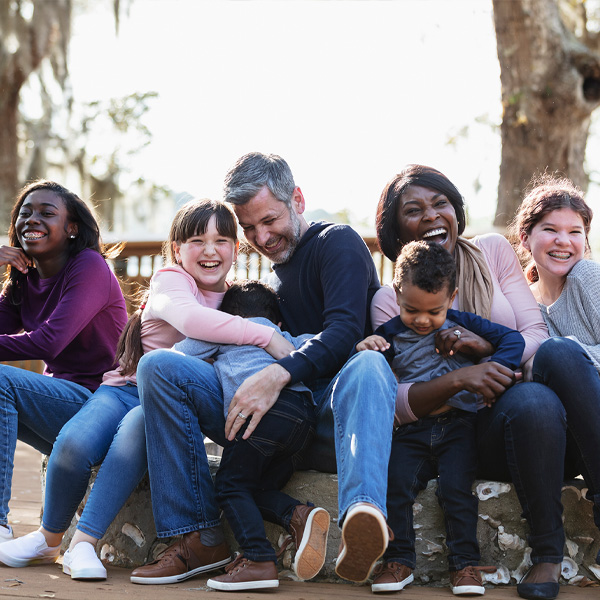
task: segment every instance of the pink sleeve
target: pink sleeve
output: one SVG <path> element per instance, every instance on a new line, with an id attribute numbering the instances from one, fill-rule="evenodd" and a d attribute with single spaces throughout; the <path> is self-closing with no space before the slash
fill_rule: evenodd
<path id="1" fill-rule="evenodd" d="M 538 305 L 530 290 L 517 257 L 511 245 L 503 236 L 496 234 L 491 234 L 486 237 L 490 243 L 486 245 L 488 265 L 494 272 L 498 280 L 502 292 L 513 311 L 516 324 L 514 328 L 521 333 L 525 341 L 525 348 L 522 359 L 522 363 L 526 362 L 537 350 L 543 341 L 548 338 L 548 332 Z"/>
<path id="2" fill-rule="evenodd" d="M 373 297 L 370 308 L 371 320 L 372 326 L 374 330 L 391 319 L 399 315 L 399 308 L 396 301 L 396 295 L 394 291 L 389 285 L 385 285 L 378 290 Z"/>
<path id="3" fill-rule="evenodd" d="M 395 406 L 395 416 L 394 425 L 400 425 L 416 421 L 418 419 L 411 410 L 408 399 L 408 394 L 410 387 L 414 384 L 411 382 L 409 383 L 399 383 L 397 387 L 397 392 Z"/>
<path id="4" fill-rule="evenodd" d="M 241 317 L 228 314 L 204 305 L 204 299 L 191 276 L 181 270 L 168 268 L 155 273 L 150 285 L 150 295 L 148 305 L 152 318 L 162 319 L 187 337 L 215 343 L 243 345 L 255 345 L 263 348 L 267 346 L 275 332 L 273 328 L 255 323 Z"/>

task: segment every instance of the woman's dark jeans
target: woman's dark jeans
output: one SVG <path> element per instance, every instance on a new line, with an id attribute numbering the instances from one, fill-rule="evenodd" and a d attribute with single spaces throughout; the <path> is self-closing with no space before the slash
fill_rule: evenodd
<path id="1" fill-rule="evenodd" d="M 480 557 L 476 534 L 478 514 L 477 499 L 471 492 L 476 473 L 477 454 L 475 430 L 476 414 L 458 410 L 452 410 L 439 415 L 426 417 L 397 428 L 394 433 L 388 473 L 388 523 L 394 533 L 384 557 L 385 562 L 398 562 L 414 569 L 416 565 L 415 536 L 413 525 L 413 504 L 418 492 L 425 488 L 430 479 L 438 477 L 437 497 L 445 518 L 450 570 L 460 570 L 471 565 L 477 565 Z"/>
<path id="2" fill-rule="evenodd" d="M 561 401 L 567 416 L 567 440 L 565 470 L 565 476 L 569 479 L 582 474 L 588 487 L 587 498 L 594 503 L 593 510 L 595 525 L 600 529 L 600 377 L 594 364 L 584 349 L 576 342 L 566 338 L 554 337 L 545 341 L 537 351 L 533 367 L 534 380 L 544 384 L 554 391 Z"/>
<path id="3" fill-rule="evenodd" d="M 518 383 L 510 388 L 490 407 L 479 410 L 477 427 L 479 470 L 480 477 L 513 482 L 530 529 L 528 541 L 532 549 L 531 559 L 534 564 L 541 562 L 558 563 L 562 561 L 565 537 L 562 521 L 561 491 L 563 478 L 566 437 L 566 411 L 558 397 L 552 390 L 540 383 Z"/>
<path id="4" fill-rule="evenodd" d="M 246 558 L 255 561 L 276 561 L 276 555 L 266 536 L 263 519 L 276 523 L 287 529 L 295 507 L 301 503 L 280 491 L 298 466 L 300 453 L 310 441 L 314 432 L 315 420 L 314 406 L 307 394 L 284 389 L 271 409 L 265 414 L 252 434 L 246 441 L 242 439 L 245 426 L 238 433 L 235 440 L 225 446 L 215 483 L 218 501 Z"/>

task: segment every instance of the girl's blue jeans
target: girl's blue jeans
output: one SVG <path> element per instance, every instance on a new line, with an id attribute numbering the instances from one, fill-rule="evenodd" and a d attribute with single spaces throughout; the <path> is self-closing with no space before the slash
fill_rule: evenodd
<path id="1" fill-rule="evenodd" d="M 566 479 L 582 474 L 588 487 L 587 499 L 593 502 L 593 513 L 596 526 L 600 528 L 600 377 L 596 368 L 585 350 L 576 342 L 566 338 L 554 337 L 545 341 L 537 351 L 533 367 L 534 380 L 546 385 L 557 395 L 566 413 L 567 429 L 565 471 Z"/>
<path id="2" fill-rule="evenodd" d="M 42 375 L 7 365 L 0 365 L 0 524 L 7 525 L 8 505 L 10 500 L 15 447 L 18 439 L 32 446 L 42 453 L 50 454 L 54 443 L 63 425 L 76 414 L 91 395 L 91 391 L 78 384 L 65 380 Z"/>
<path id="3" fill-rule="evenodd" d="M 100 539 L 147 469 L 144 422 L 136 386 L 128 383 L 124 386 L 101 385 L 72 419 L 65 424 L 57 438 L 48 463 L 43 521 L 43 527 L 49 531 L 59 533 L 67 529 L 86 491 L 92 467 L 101 464 L 92 489 L 76 528 L 87 534 Z"/>

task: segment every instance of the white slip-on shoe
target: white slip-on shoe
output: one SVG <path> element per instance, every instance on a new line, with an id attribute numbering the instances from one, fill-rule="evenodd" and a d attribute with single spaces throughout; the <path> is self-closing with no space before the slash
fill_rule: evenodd
<path id="1" fill-rule="evenodd" d="M 45 537 L 40 531 L 36 531 L 23 536 L 0 544 L 0 562 L 9 567 L 24 567 L 32 564 L 47 563 L 51 563 L 55 562 L 59 555 L 60 549 L 60 545 L 53 547 L 48 547 Z"/>
<path id="2" fill-rule="evenodd" d="M 12 528 L 10 525 L 0 525 L 0 544 L 10 541 L 14 539 L 14 536 Z"/>
<path id="3" fill-rule="evenodd" d="M 94 546 L 88 542 L 80 542 L 65 553 L 63 559 L 63 573 L 70 575 L 72 579 L 83 579 L 104 580 L 107 576 L 107 571 L 97 555 Z"/>

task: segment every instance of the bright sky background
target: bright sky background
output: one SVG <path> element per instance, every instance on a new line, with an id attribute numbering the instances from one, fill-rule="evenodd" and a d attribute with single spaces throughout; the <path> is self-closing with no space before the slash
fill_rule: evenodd
<path id="1" fill-rule="evenodd" d="M 288 161 L 311 210 L 322 208 L 330 212 L 348 208 L 358 220 L 373 225 L 377 200 L 386 182 L 408 162 L 420 162 L 441 169 L 458 187 L 467 201 L 471 224 L 476 231 L 488 230 L 494 213 L 500 155 L 499 133 L 495 129 L 501 117 L 499 68 L 497 60 L 491 0 L 310 1 L 134 0 L 121 20 L 119 35 L 115 38 L 111 2 L 96 0 L 88 11 L 74 18 L 70 67 L 75 99 L 81 102 L 147 91 L 160 93 L 144 121 L 153 132 L 153 143 L 136 158 L 132 171 L 176 191 L 204 197 L 220 197 L 225 173 L 239 156 L 253 150 L 278 153 Z"/>

